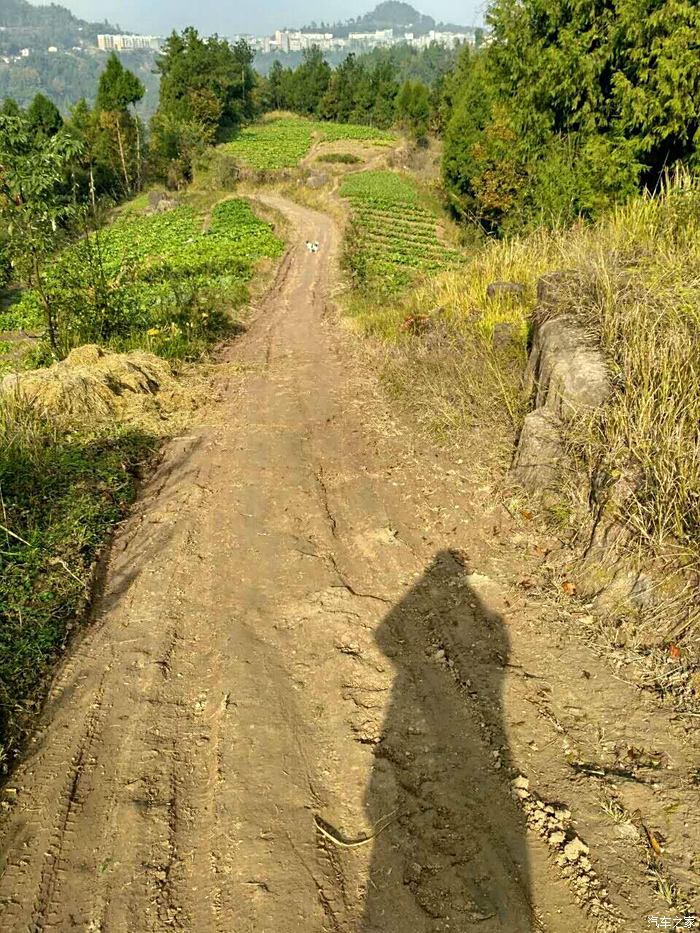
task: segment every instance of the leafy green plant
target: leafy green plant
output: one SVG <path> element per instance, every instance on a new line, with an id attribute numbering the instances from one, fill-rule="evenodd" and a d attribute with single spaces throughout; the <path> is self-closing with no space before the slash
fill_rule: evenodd
<path id="1" fill-rule="evenodd" d="M 86 236 L 63 250 L 47 268 L 43 278 L 44 293 L 52 304 L 57 355 L 65 355 L 72 347 L 89 342 L 103 343 L 118 348 L 144 346 L 166 356 L 196 357 L 207 343 L 221 336 L 230 322 L 229 313 L 246 301 L 247 285 L 259 260 L 278 256 L 283 247 L 269 225 L 256 217 L 247 201 L 232 199 L 215 205 L 207 231 L 203 231 L 203 219 L 188 205 L 150 217 L 126 212 L 112 226 Z M 41 300 L 36 290 L 28 290 L 10 313 L 13 321 L 37 321 Z"/>

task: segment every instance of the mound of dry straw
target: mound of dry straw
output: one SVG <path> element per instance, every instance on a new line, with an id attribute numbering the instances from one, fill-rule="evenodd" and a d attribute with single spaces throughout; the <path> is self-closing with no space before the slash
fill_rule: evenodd
<path id="1" fill-rule="evenodd" d="M 95 345 L 87 345 L 73 350 L 66 359 L 47 368 L 7 375 L 0 383 L 0 397 L 15 396 L 30 404 L 47 418 L 81 422 L 114 418 L 123 421 L 139 420 L 148 415 L 165 414 L 177 405 L 178 385 L 168 362 L 148 352 L 115 353 Z"/>

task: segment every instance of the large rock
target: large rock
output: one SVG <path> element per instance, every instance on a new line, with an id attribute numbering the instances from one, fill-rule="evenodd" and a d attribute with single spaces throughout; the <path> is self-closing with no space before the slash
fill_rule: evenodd
<path id="1" fill-rule="evenodd" d="M 318 189 L 323 187 L 328 184 L 329 178 L 327 173 L 320 172 L 309 175 L 306 181 L 306 186 L 312 189 Z"/>
<path id="2" fill-rule="evenodd" d="M 536 408 L 546 408 L 565 421 L 602 405 L 607 399 L 611 390 L 610 376 L 601 351 L 593 345 L 583 329 L 569 317 L 552 317 L 535 326 L 533 342 L 528 365 L 528 376 Z"/>
<path id="3" fill-rule="evenodd" d="M 538 309 L 535 315 L 533 339 L 526 375 L 526 391 L 533 401 L 534 409 L 525 419 L 510 472 L 510 477 L 533 493 L 552 488 L 567 459 L 563 437 L 568 422 L 603 405 L 611 392 L 610 376 L 602 353 L 582 326 L 568 313 L 558 313 L 557 299 L 568 309 L 581 283 L 568 273 L 555 273 L 541 278 L 538 284 Z"/>
<path id="4" fill-rule="evenodd" d="M 178 205 L 178 200 L 167 193 L 163 191 L 151 190 L 148 195 L 149 208 L 152 213 L 164 213 L 175 209 Z"/>
<path id="5" fill-rule="evenodd" d="M 575 315 L 584 290 L 592 286 L 576 273 L 564 272 L 544 276 L 538 283 L 538 306 L 535 316 L 533 339 L 528 365 L 526 389 L 535 407 L 525 419 L 509 475 L 518 484 L 544 501 L 561 495 L 563 478 L 573 469 L 564 441 L 572 420 L 605 405 L 611 393 L 611 378 L 601 351 Z M 623 465 L 616 479 L 604 473 L 577 477 L 583 498 L 592 506 L 588 521 L 581 514 L 575 546 L 579 555 L 564 548 L 561 553 L 567 578 L 575 582 L 578 595 L 595 607 L 595 611 L 623 621 L 668 616 L 676 606 L 686 606 L 688 581 L 683 574 L 670 574 L 661 560 L 656 566 L 634 542 L 634 534 L 625 518 L 629 501 L 636 495 L 643 480 L 641 468 L 633 462 Z M 647 627 L 645 644 L 662 643 L 669 629 L 663 626 L 653 631 Z"/>
<path id="6" fill-rule="evenodd" d="M 562 421 L 555 415 L 546 409 L 538 409 L 527 415 L 524 421 L 510 472 L 511 479 L 531 492 L 541 492 L 554 484 L 560 467 L 565 458 L 565 451 L 562 435 Z"/>

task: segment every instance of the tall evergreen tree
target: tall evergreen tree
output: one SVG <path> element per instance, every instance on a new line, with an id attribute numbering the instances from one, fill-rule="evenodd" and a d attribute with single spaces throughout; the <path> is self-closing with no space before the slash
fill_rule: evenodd
<path id="1" fill-rule="evenodd" d="M 180 35 L 172 33 L 156 63 L 161 76 L 160 95 L 158 114 L 185 123 L 198 123 L 214 136 L 224 127 L 234 128 L 255 115 L 253 93 L 255 85 L 255 75 L 252 69 L 253 54 L 245 42 L 239 42 L 232 46 L 229 42 L 216 36 L 203 39 L 195 29 L 189 27 Z"/>
<path id="2" fill-rule="evenodd" d="M 294 92 L 293 96 L 294 108 L 298 113 L 311 115 L 319 112 L 321 102 L 328 88 L 331 78 L 331 69 L 320 50 L 316 47 L 304 50 L 302 64 L 294 71 Z"/>
<path id="3" fill-rule="evenodd" d="M 428 87 L 419 81 L 406 80 L 401 87 L 396 100 L 396 116 L 406 130 L 420 140 L 426 138 L 431 111 L 430 94 Z"/>
<path id="4" fill-rule="evenodd" d="M 151 123 L 151 147 L 152 163 L 160 174 L 166 176 L 171 184 L 177 186 L 184 183 L 191 177 L 193 160 L 206 146 L 213 144 L 222 133 L 234 130 L 255 115 L 257 103 L 257 80 L 252 67 L 253 53 L 243 40 L 233 45 L 217 36 L 203 39 L 195 29 L 189 27 L 182 34 L 172 33 L 156 63 L 161 76 L 159 107 Z"/>
<path id="5" fill-rule="evenodd" d="M 55 135 L 63 125 L 63 120 L 57 107 L 46 97 L 42 93 L 37 93 L 27 110 L 27 117 L 30 129 L 34 133 L 48 137 Z"/>
<path id="6" fill-rule="evenodd" d="M 614 201 L 626 198 L 641 185 L 654 189 L 665 172 L 676 163 L 697 164 L 700 140 L 700 8 L 696 0 L 578 0 L 496 0 L 489 13 L 493 41 L 477 54 L 478 66 L 467 54 L 454 79 L 446 79 L 440 116 L 446 129 L 445 176 L 455 203 L 500 230 L 548 220 L 559 222 L 595 214 Z"/>
<path id="7" fill-rule="evenodd" d="M 142 133 L 137 114 L 128 112 L 144 95 L 145 89 L 139 79 L 121 63 L 116 54 L 112 53 L 100 78 L 95 108 L 103 132 L 100 141 L 101 157 L 109 160 L 120 175 L 124 191 L 127 195 L 140 187 L 142 155 Z"/>

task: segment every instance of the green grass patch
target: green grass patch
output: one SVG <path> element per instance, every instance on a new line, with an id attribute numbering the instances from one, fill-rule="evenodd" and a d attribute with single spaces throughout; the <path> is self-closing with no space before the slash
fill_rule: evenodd
<path id="1" fill-rule="evenodd" d="M 62 431 L 28 407 L 5 399 L 0 405 L 0 492 L 3 498 L 0 526 L 0 772 L 6 772 L 21 744 L 26 724 L 41 703 L 45 682 L 88 598 L 92 564 L 116 521 L 120 519 L 135 493 L 135 477 L 142 461 L 155 451 L 156 438 L 131 427 L 83 434 Z"/>
<path id="2" fill-rule="evenodd" d="M 34 369 L 45 365 L 50 361 L 46 354 L 46 347 L 42 341 L 0 341 L 0 378 L 9 373 Z"/>
<path id="3" fill-rule="evenodd" d="M 44 320 L 40 304 L 35 300 L 29 300 L 29 297 L 18 292 L 12 292 L 9 297 L 0 308 L 0 331 L 26 331 L 33 332 L 43 330 Z"/>
<path id="4" fill-rule="evenodd" d="M 309 152 L 315 139 L 324 142 L 348 140 L 386 142 L 394 138 L 391 133 L 366 126 L 330 123 L 308 120 L 301 117 L 283 117 L 265 121 L 243 129 L 230 141 L 224 144 L 222 148 L 250 168 L 261 170 L 276 170 L 296 167 Z"/>
<path id="5" fill-rule="evenodd" d="M 317 157 L 317 161 L 326 163 L 337 164 L 360 164 L 363 160 L 359 157 L 351 153 L 330 152 L 322 154 Z"/>

